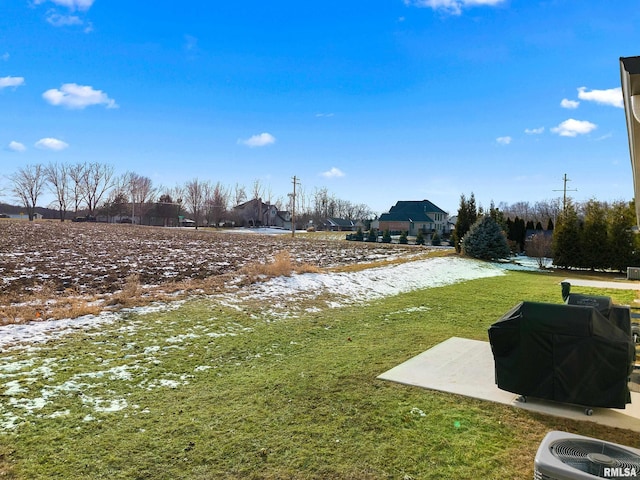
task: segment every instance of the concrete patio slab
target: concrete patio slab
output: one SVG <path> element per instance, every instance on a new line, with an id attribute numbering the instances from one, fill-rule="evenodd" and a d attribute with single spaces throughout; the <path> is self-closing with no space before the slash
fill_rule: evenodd
<path id="1" fill-rule="evenodd" d="M 402 384 L 461 395 L 508 405 L 550 415 L 577 420 L 593 422 L 614 427 L 627 429 L 640 432 L 640 393 L 631 392 L 632 403 L 627 405 L 625 409 L 594 408 L 591 416 L 586 415 L 584 407 L 564 404 L 528 397 L 526 403 L 517 400 L 518 395 L 501 390 L 495 384 L 493 356 L 489 342 L 453 337 L 445 341 L 378 376 L 378 378 Z"/>

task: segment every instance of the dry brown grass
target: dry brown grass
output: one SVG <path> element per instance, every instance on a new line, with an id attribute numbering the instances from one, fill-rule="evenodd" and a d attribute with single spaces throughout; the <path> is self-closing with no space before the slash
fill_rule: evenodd
<path id="1" fill-rule="evenodd" d="M 292 261 L 289 251 L 282 251 L 275 254 L 273 260 L 267 263 L 256 263 L 245 266 L 241 271 L 245 278 L 247 283 L 253 283 L 270 278 L 281 276 L 289 276 L 295 273 L 319 273 L 323 271 L 319 267 L 306 263 L 299 262 L 297 263 Z"/>

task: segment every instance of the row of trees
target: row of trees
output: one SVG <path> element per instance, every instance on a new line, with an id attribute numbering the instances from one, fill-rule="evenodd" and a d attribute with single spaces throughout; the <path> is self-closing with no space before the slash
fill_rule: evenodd
<path id="1" fill-rule="evenodd" d="M 610 203 L 591 200 L 581 204 L 575 204 L 569 200 L 561 212 L 553 212 L 556 223 L 549 216 L 545 230 L 541 221 L 534 223 L 531 218 L 526 222 L 517 216 L 513 222 L 503 211 L 492 204 L 487 214 L 477 206 L 473 192 L 468 199 L 462 194 L 454 237 L 456 251 L 478 258 L 489 259 L 504 258 L 515 251 L 526 250 L 529 255 L 535 257 L 552 257 L 554 265 L 564 268 L 575 268 L 624 271 L 629 265 L 640 265 L 640 243 L 633 229 L 636 220 L 633 204 L 621 201 Z"/>
<path id="2" fill-rule="evenodd" d="M 628 266 L 640 265 L 638 236 L 632 230 L 636 220 L 633 205 L 623 201 L 609 203 L 590 200 L 579 207 L 570 201 L 559 218 L 554 232 L 552 250 L 555 265 L 566 268 L 584 268 L 594 270 L 608 270 L 625 271 Z"/>
<path id="3" fill-rule="evenodd" d="M 72 164 L 57 163 L 29 165 L 20 168 L 14 173 L 8 176 L 10 193 L 23 205 L 31 221 L 39 201 L 46 192 L 53 194 L 54 200 L 50 206 L 58 211 L 60 220 L 64 221 L 69 212 L 82 212 L 92 216 L 102 214 L 111 217 L 128 215 L 135 223 L 143 223 L 153 217 L 164 219 L 165 223 L 182 215 L 190 215 L 197 225 L 217 225 L 226 220 L 234 220 L 233 207 L 251 199 L 264 199 L 279 210 L 295 210 L 298 223 L 304 225 L 311 222 L 319 226 L 327 217 L 336 217 L 354 220 L 363 220 L 371 218 L 373 214 L 367 205 L 354 203 L 334 197 L 326 188 L 315 189 L 313 193 L 307 193 L 303 186 L 298 185 L 297 193 L 274 199 L 270 188 L 266 188 L 259 180 L 255 180 L 248 196 L 246 187 L 237 183 L 233 188 L 196 177 L 176 187 L 155 186 L 148 177 L 132 172 L 116 175 L 114 166 L 93 162 Z"/>

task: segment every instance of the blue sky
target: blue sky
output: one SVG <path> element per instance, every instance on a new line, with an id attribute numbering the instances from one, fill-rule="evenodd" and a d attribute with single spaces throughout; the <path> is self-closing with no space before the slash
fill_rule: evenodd
<path id="1" fill-rule="evenodd" d="M 196 177 L 230 186 L 240 183 L 249 191 L 257 179 L 276 201 L 292 191 L 291 177 L 297 176 L 306 195 L 323 186 L 338 198 L 369 205 L 376 213 L 387 211 L 396 201 L 428 199 L 455 215 L 461 194 L 474 192 L 479 203 L 537 201 L 560 197 L 565 172 L 573 199 L 632 200 L 633 189 L 626 128 L 620 89 L 619 57 L 640 55 L 640 10 L 633 0 L 364 0 L 200 2 L 97 0 L 3 0 L 0 9 L 0 172 L 7 174 L 26 164 L 94 161 L 112 164 L 120 174 L 130 170 L 153 179 L 154 185 L 171 187 Z"/>

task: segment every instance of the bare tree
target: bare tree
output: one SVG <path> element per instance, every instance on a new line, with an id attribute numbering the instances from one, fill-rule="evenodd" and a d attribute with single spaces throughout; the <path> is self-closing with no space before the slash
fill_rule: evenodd
<path id="1" fill-rule="evenodd" d="M 184 189 L 185 194 L 184 201 L 186 208 L 190 211 L 194 218 L 196 230 L 198 227 L 204 201 L 204 183 L 197 178 L 191 180 L 186 182 Z"/>
<path id="2" fill-rule="evenodd" d="M 69 168 L 66 164 L 51 163 L 44 168 L 45 177 L 50 187 L 51 192 L 55 195 L 55 203 L 59 211 L 60 221 L 63 222 L 66 217 L 66 213 L 70 194 L 69 175 Z"/>
<path id="3" fill-rule="evenodd" d="M 85 178 L 86 164 L 79 163 L 68 167 L 68 173 L 70 181 L 70 201 L 72 201 L 74 205 L 74 212 L 76 215 L 84 200 L 85 194 L 84 190 L 85 184 Z"/>
<path id="4" fill-rule="evenodd" d="M 241 204 L 247 200 L 246 190 L 245 187 L 237 183 L 236 184 L 234 190 L 234 206 L 240 205 Z"/>
<path id="5" fill-rule="evenodd" d="M 8 177 L 12 184 L 12 191 L 16 197 L 20 200 L 27 211 L 28 215 L 29 221 L 33 221 L 38 198 L 42 192 L 46 182 L 45 174 L 42 165 L 30 165 L 19 168 L 17 172 Z"/>
<path id="6" fill-rule="evenodd" d="M 212 221 L 217 228 L 227 213 L 230 192 L 219 182 L 217 182 L 213 189 L 211 200 L 211 205 L 213 209 Z"/>
<path id="7" fill-rule="evenodd" d="M 527 242 L 526 252 L 529 257 L 536 258 L 538 266 L 540 269 L 547 267 L 548 261 L 552 255 L 551 251 L 552 247 L 552 237 L 542 232 L 540 232 L 533 235 Z"/>
<path id="8" fill-rule="evenodd" d="M 258 199 L 262 199 L 264 192 L 264 188 L 261 183 L 260 179 L 255 179 L 253 184 L 252 191 L 252 200 Z"/>
<path id="9" fill-rule="evenodd" d="M 104 194 L 114 185 L 114 170 L 113 166 L 94 162 L 85 165 L 84 178 L 84 191 L 86 204 L 90 215 L 93 215 Z"/>
<path id="10" fill-rule="evenodd" d="M 142 219 L 145 213 L 146 205 L 156 193 L 154 188 L 153 188 L 151 179 L 133 172 L 127 172 L 124 177 L 124 184 L 130 196 L 132 207 L 132 219 L 135 224 L 136 212 L 139 218 L 139 224 L 142 224 Z"/>

